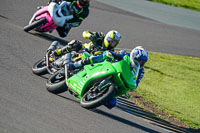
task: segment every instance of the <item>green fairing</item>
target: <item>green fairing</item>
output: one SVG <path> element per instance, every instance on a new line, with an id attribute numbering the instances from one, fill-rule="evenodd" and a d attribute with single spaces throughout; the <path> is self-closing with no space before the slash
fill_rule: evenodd
<path id="1" fill-rule="evenodd" d="M 67 79 L 67 82 L 70 88 L 79 94 L 79 95 L 81 99 L 84 94 L 85 90 L 92 86 L 95 83 L 99 80 L 100 81 L 111 75 L 112 75 L 111 81 L 114 83 L 116 90 L 116 92 L 115 97 L 120 96 L 127 93 L 128 90 L 135 90 L 136 86 L 136 74 L 130 70 L 130 60 L 129 56 L 124 56 L 124 60 L 120 60 L 122 61 L 112 63 L 105 60 L 104 62 L 98 63 L 92 65 L 88 65 L 84 66 L 84 69 L 78 73 Z M 87 55 L 84 56 L 87 57 Z"/>

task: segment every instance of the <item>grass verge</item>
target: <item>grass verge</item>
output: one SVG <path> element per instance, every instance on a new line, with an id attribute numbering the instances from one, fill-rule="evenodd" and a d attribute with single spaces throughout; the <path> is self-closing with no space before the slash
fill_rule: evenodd
<path id="1" fill-rule="evenodd" d="M 200 0 L 150 0 L 150 1 L 162 3 L 178 7 L 182 7 L 198 11 L 200 11 Z"/>
<path id="2" fill-rule="evenodd" d="M 200 98 L 200 58 L 195 57 L 191 57 L 172 55 L 156 53 L 150 53 L 149 57 L 149 61 L 145 65 L 145 75 L 137 89 L 136 93 L 143 97 L 146 100 L 155 105 L 157 109 L 164 111 L 170 115 L 174 116 L 188 125 L 192 128 L 200 128 L 200 102 L 199 104 Z"/>

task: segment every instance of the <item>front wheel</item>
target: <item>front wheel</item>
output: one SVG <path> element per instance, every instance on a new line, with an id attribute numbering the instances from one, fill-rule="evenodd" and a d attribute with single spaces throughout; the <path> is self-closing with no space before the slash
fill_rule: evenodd
<path id="1" fill-rule="evenodd" d="M 45 59 L 44 58 L 40 60 L 34 64 L 32 68 L 32 72 L 37 75 L 43 75 L 48 73 Z"/>
<path id="2" fill-rule="evenodd" d="M 80 103 L 82 107 L 89 109 L 95 108 L 102 105 L 106 102 L 111 98 L 114 97 L 115 91 L 115 89 L 113 83 L 109 81 L 109 82 L 106 83 L 102 86 L 104 87 L 98 88 L 98 86 L 99 84 L 94 85 L 96 86 L 91 87 L 91 88 L 88 92 L 87 91 L 81 99 Z"/>
<path id="3" fill-rule="evenodd" d="M 67 91 L 68 88 L 66 84 L 65 78 L 65 74 L 63 73 L 64 69 L 62 69 L 58 71 L 52 75 L 51 75 L 47 81 L 46 86 L 47 90 L 52 93 L 57 94 Z"/>
<path id="4" fill-rule="evenodd" d="M 27 32 L 34 29 L 35 28 L 36 28 L 47 23 L 47 22 L 46 18 L 43 18 L 37 21 L 35 21 L 29 25 L 28 25 L 24 27 L 24 31 Z"/>

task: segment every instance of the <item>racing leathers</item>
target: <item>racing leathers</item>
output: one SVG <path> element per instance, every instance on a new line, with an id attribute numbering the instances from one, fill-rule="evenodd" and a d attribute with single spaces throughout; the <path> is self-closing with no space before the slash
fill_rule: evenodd
<path id="1" fill-rule="evenodd" d="M 84 19 L 88 17 L 89 13 L 89 4 L 85 7 L 84 8 L 80 8 L 77 4 L 77 0 L 50 0 L 50 2 L 55 2 L 59 4 L 60 2 L 64 1 L 71 2 L 70 7 L 72 10 L 73 8 L 73 19 L 70 20 L 66 22 L 64 26 L 62 27 L 57 27 L 56 29 L 58 33 L 60 36 L 61 37 L 66 37 L 68 34 L 72 26 L 73 27 L 77 27 L 81 24 Z"/>

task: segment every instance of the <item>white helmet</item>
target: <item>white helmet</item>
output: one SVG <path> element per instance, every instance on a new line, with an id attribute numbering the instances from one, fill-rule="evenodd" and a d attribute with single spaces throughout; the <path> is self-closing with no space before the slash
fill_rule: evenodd
<path id="1" fill-rule="evenodd" d="M 140 65 L 140 67 L 144 67 L 144 65 L 148 60 L 148 51 L 141 46 L 138 46 L 132 50 L 131 53 L 130 57 L 131 61 L 132 66 L 133 65 L 139 63 Z"/>

